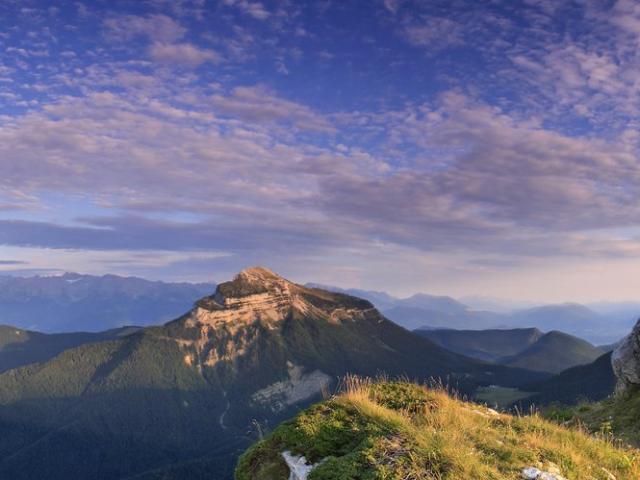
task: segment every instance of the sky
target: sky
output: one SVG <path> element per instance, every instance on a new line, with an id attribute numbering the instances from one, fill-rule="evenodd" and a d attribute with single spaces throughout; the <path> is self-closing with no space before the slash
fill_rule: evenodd
<path id="1" fill-rule="evenodd" d="M 263 264 L 295 280 L 388 291 L 400 295 L 422 292 L 542 301 L 637 300 L 640 285 L 640 2 L 629 0 L 315 0 L 146 0 L 74 1 L 0 0 L 0 274 L 112 273 L 170 280 L 223 280 L 244 267 Z"/>

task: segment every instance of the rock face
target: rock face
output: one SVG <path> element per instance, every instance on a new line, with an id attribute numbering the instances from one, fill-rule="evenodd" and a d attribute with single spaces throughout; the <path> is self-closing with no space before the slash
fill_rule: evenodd
<path id="1" fill-rule="evenodd" d="M 617 379 L 617 392 L 622 392 L 632 385 L 640 385 L 640 319 L 634 327 L 632 331 L 615 349 L 612 354 L 612 366 Z"/>
<path id="2" fill-rule="evenodd" d="M 290 472 L 289 480 L 307 480 L 308 476 L 316 465 L 308 465 L 305 456 L 298 456 L 291 454 L 288 450 L 282 453 L 283 458 L 289 468 Z"/>

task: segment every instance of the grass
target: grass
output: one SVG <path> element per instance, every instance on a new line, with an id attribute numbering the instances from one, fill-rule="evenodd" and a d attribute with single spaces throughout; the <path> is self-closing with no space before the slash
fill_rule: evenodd
<path id="1" fill-rule="evenodd" d="M 295 418 L 281 425 L 265 439 L 252 447 L 240 458 L 236 472 L 236 480 L 279 480 L 288 478 L 288 470 L 280 455 L 285 449 L 304 456 L 312 463 L 322 462 L 311 472 L 309 480 L 457 480 L 468 479 L 501 480 L 520 478 L 521 469 L 530 466 L 543 468 L 552 464 L 558 467 L 564 476 L 571 479 L 607 480 L 609 471 L 619 480 L 637 480 L 640 476 L 640 452 L 634 449 L 624 449 L 605 439 L 592 437 L 582 430 L 565 428 L 536 415 L 519 417 L 496 413 L 482 406 L 462 401 L 437 388 L 426 388 L 412 383 L 389 381 L 373 382 L 352 377 L 345 380 L 343 392 L 302 412 Z"/>
<path id="2" fill-rule="evenodd" d="M 546 409 L 545 416 L 560 423 L 567 425 L 579 425 L 586 430 L 601 437 L 616 439 L 617 443 L 640 447 L 640 387 L 632 387 L 627 392 L 612 396 L 600 402 L 584 402 L 576 406 L 570 407 L 559 405 L 553 405 Z"/>

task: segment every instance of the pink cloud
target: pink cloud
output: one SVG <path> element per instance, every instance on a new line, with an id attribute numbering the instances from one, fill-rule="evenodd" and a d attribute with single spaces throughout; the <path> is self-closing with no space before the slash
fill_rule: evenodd
<path id="1" fill-rule="evenodd" d="M 155 43 L 150 46 L 149 51 L 150 57 L 156 61 L 176 65 L 184 65 L 194 67 L 206 62 L 219 63 L 223 60 L 220 54 L 210 49 L 203 49 L 189 43 Z"/>

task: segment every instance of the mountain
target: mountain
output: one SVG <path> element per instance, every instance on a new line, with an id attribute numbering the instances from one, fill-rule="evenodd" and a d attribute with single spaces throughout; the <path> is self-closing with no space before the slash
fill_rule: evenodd
<path id="1" fill-rule="evenodd" d="M 587 306 L 574 303 L 544 305 L 527 308 L 517 308 L 522 302 L 493 301 L 474 297 L 465 297 L 466 301 L 461 301 L 448 296 L 429 295 L 420 293 L 406 298 L 396 298 L 384 292 L 322 286 L 323 289 L 354 295 L 369 300 L 389 319 L 410 330 L 421 329 L 425 330 L 444 329 L 473 330 L 527 328 L 537 328 L 543 331 L 560 330 L 595 343 L 608 345 L 617 341 L 628 332 L 640 311 L 640 304 L 631 302 L 611 303 L 594 303 Z"/>
<path id="2" fill-rule="evenodd" d="M 65 350 L 88 343 L 117 339 L 138 331 L 140 327 L 123 327 L 102 332 L 93 333 L 89 332 L 81 332 L 54 334 L 46 334 L 38 332 L 20 329 L 9 325 L 0 325 L 0 373 L 10 369 L 51 359 Z"/>
<path id="3" fill-rule="evenodd" d="M 332 389 L 337 378 L 349 373 L 374 376 L 380 373 L 424 380 L 435 377 L 468 393 L 478 385 L 499 384 L 513 386 L 543 378 L 541 374 L 482 363 L 454 354 L 400 327 L 383 317 L 368 301 L 338 293 L 296 285 L 263 268 L 246 269 L 229 282 L 220 284 L 213 295 L 200 299 L 191 311 L 164 326 L 148 327 L 120 339 L 84 345 L 67 350 L 47 362 L 12 370 L 0 375 L 0 478 L 22 479 L 45 478 L 52 480 L 74 478 L 110 479 L 229 478 L 238 453 L 249 444 L 248 432 L 270 428 Z"/>
<path id="4" fill-rule="evenodd" d="M 546 305 L 517 311 L 510 314 L 510 325 L 526 327 L 535 326 L 543 331 L 558 330 L 583 338 L 587 338 L 598 343 L 608 343 L 619 339 L 629 329 L 628 325 L 621 326 L 615 325 L 605 317 L 583 305 L 571 303 L 566 304 Z"/>
<path id="5" fill-rule="evenodd" d="M 319 289 L 337 293 L 341 293 L 360 298 L 370 301 L 374 305 L 380 310 L 383 310 L 392 306 L 399 300 L 385 292 L 359 289 L 353 288 L 345 289 L 338 287 L 309 282 L 304 285 L 308 288 Z"/>
<path id="6" fill-rule="evenodd" d="M 539 340 L 544 334 L 536 328 L 526 329 L 500 329 L 478 330 L 458 330 L 446 329 L 432 330 L 418 329 L 414 332 L 453 352 L 479 359 L 489 361 L 497 361 L 503 357 L 519 354 Z"/>
<path id="7" fill-rule="evenodd" d="M 604 352 L 611 352 L 613 351 L 620 345 L 621 341 L 617 341 L 619 342 L 610 343 L 612 344 L 598 345 L 597 348 L 598 348 Z"/>
<path id="8" fill-rule="evenodd" d="M 616 381 L 611 364 L 611 351 L 602 355 L 591 363 L 570 368 L 551 378 L 523 386 L 524 391 L 537 392 L 519 403 L 526 408 L 532 405 L 540 406 L 555 403 L 566 405 L 572 405 L 586 401 L 591 402 L 601 400 L 611 395 L 614 391 Z"/>
<path id="9" fill-rule="evenodd" d="M 584 340 L 559 331 L 552 331 L 545 334 L 534 343 L 523 351 L 513 356 L 506 356 L 498 360 L 499 363 L 510 366 L 523 368 L 554 373 L 558 373 L 571 367 L 590 363 L 602 355 L 603 351 Z"/>
<path id="10" fill-rule="evenodd" d="M 476 311 L 451 297 L 419 293 L 406 298 L 396 298 L 384 292 L 355 289 L 343 289 L 339 287 L 308 283 L 308 287 L 316 287 L 335 292 L 342 293 L 366 299 L 372 303 L 388 318 L 407 329 L 412 330 L 419 328 L 478 328 L 478 329 L 502 326 L 504 319 L 501 314 L 485 311 Z"/>
<path id="11" fill-rule="evenodd" d="M 248 450 L 239 460 L 236 472 L 236 480 L 272 480 L 313 478 L 319 480 L 376 479 L 479 479 L 510 480 L 518 478 L 546 480 L 581 479 L 597 479 L 637 480 L 640 476 L 640 460 L 635 450 L 622 448 L 607 440 L 594 438 L 577 429 L 569 429 L 535 416 L 511 416 L 477 405 L 454 399 L 441 390 L 426 389 L 415 384 L 394 382 L 372 383 L 351 380 L 344 393 L 304 410 L 291 420 L 283 423 L 271 434 Z"/>
<path id="12" fill-rule="evenodd" d="M 14 277 L 0 276 L 0 318 L 2 322 L 23 328 L 45 332 L 101 331 L 128 325 L 148 325 L 162 323 L 176 317 L 191 307 L 196 300 L 212 291 L 215 287 L 211 284 L 196 284 L 155 282 L 133 277 L 121 277 L 113 275 L 96 276 L 68 273 L 59 276 Z"/>

